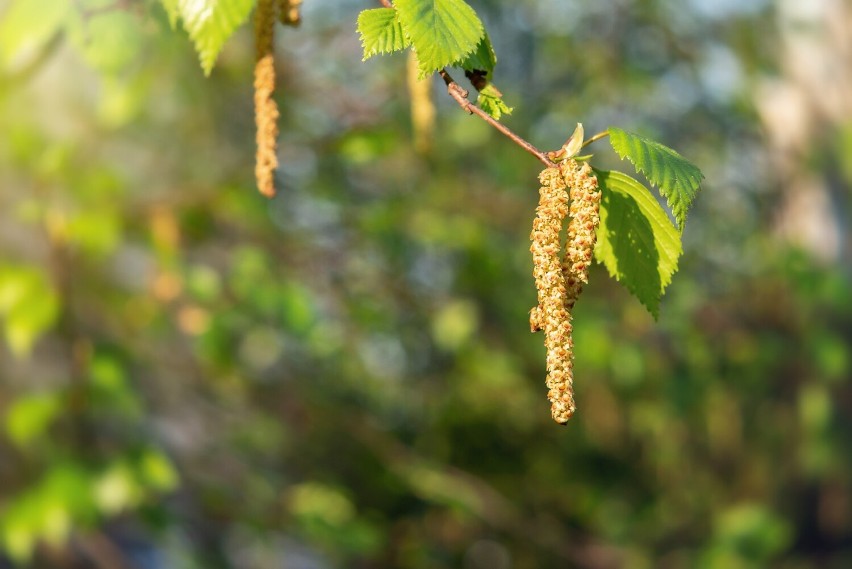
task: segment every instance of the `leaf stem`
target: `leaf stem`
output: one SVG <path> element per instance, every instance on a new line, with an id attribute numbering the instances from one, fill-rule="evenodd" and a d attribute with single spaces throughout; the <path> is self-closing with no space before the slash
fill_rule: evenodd
<path id="1" fill-rule="evenodd" d="M 469 113 L 477 116 L 495 128 L 515 143 L 534 156 L 547 167 L 555 167 L 555 164 L 548 158 L 547 154 L 538 149 L 533 145 L 515 133 L 505 125 L 496 120 L 468 99 L 469 92 L 457 84 L 445 69 L 441 69 L 439 72 L 447 87 L 448 94 L 457 102 L 462 109 Z"/>
<path id="2" fill-rule="evenodd" d="M 583 148 L 588 145 L 609 135 L 609 131 L 602 131 L 592 136 L 585 141 L 582 145 Z"/>

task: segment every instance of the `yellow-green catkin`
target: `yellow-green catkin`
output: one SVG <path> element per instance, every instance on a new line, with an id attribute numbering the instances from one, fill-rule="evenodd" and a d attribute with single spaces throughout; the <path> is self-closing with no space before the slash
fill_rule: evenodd
<path id="1" fill-rule="evenodd" d="M 254 93 L 257 149 L 256 154 L 256 178 L 259 191 L 268 198 L 275 195 L 274 172 L 278 165 L 277 152 L 277 143 L 279 110 L 273 98 L 275 86 L 274 30 L 278 0 L 259 0 L 256 8 L 255 19 L 256 63 L 254 73 Z"/>
<path id="2" fill-rule="evenodd" d="M 573 350 L 571 316 L 564 301 L 567 293 L 560 257 L 560 236 L 564 219 L 569 211 L 569 194 L 561 171 L 557 168 L 547 168 L 540 175 L 540 197 L 531 235 L 531 246 L 534 268 L 533 272 L 538 293 L 538 306 L 531 312 L 530 323 L 532 330 L 543 329 L 545 336 L 547 377 L 546 381 L 553 419 L 558 423 L 566 423 L 574 413 L 572 354 Z"/>
<path id="3" fill-rule="evenodd" d="M 557 423 L 565 424 L 575 412 L 573 389 L 573 348 L 571 310 L 588 279 L 588 268 L 592 261 L 597 226 L 599 222 L 600 193 L 597 187 L 597 181 L 588 164 L 569 160 L 555 168 L 547 168 L 540 175 L 540 199 L 531 237 L 535 280 L 538 293 L 538 305 L 530 312 L 531 331 L 544 330 L 547 355 L 547 384 L 552 416 Z M 564 218 L 570 214 L 564 256 L 560 261 L 561 233 Z"/>
<path id="4" fill-rule="evenodd" d="M 572 309 L 584 285 L 588 283 L 588 269 L 592 262 L 596 238 L 596 231 L 600 221 L 599 212 L 601 196 L 596 178 L 588 163 L 568 159 L 560 168 L 570 195 L 571 203 L 569 212 L 570 218 L 567 230 L 567 240 L 562 265 L 567 290 L 566 305 L 568 309 Z"/>

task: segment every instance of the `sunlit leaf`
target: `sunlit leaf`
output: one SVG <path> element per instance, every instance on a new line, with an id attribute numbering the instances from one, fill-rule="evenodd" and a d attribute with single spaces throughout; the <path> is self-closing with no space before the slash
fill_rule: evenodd
<path id="1" fill-rule="evenodd" d="M 672 224 L 665 212 L 648 189 L 631 177 L 620 172 L 596 171 L 602 193 L 600 215 L 595 254 L 598 261 L 606 266 L 611 276 L 621 283 L 643 303 L 655 318 L 658 314 L 660 298 L 677 269 L 678 259 L 682 252 L 680 234 Z"/>
<path id="2" fill-rule="evenodd" d="M 63 21 L 71 6 L 70 0 L 15 0 L 5 11 L 0 14 L 0 64 L 7 65 L 21 58 L 30 56 L 48 42 L 61 28 Z"/>
<path id="3" fill-rule="evenodd" d="M 29 267 L 7 266 L 0 269 L 0 314 L 3 318 L 3 328 L 7 343 L 14 354 L 21 356 L 27 355 L 38 338 L 53 326 L 58 315 L 59 305 L 59 298 L 43 272 Z"/>
<path id="4" fill-rule="evenodd" d="M 426 75 L 463 59 L 475 50 L 484 34 L 484 28 L 475 11 L 462 0 L 397 0 L 395 4 L 399 19 L 417 54 L 421 75 Z"/>
<path id="5" fill-rule="evenodd" d="M 357 22 L 357 26 L 363 49 L 363 59 L 366 60 L 375 55 L 395 52 L 405 49 L 410 43 L 404 32 L 401 24 L 398 19 L 396 10 L 389 8 L 366 9 L 360 13 Z"/>
<path id="6" fill-rule="evenodd" d="M 457 66 L 467 71 L 481 71 L 486 73 L 489 80 L 496 64 L 497 58 L 488 34 L 485 31 L 476 49 L 461 62 Z"/>
<path id="7" fill-rule="evenodd" d="M 211 72 L 217 57 L 223 46 L 237 28 L 246 21 L 255 3 L 255 0 L 178 0 L 178 10 L 184 26 L 194 44 L 199 55 L 202 68 L 207 76 Z"/>
<path id="8" fill-rule="evenodd" d="M 48 393 L 21 397 L 12 404 L 6 413 L 6 430 L 9 437 L 14 443 L 23 448 L 44 434 L 47 429 L 61 411 L 61 401 L 55 394 Z"/>
<path id="9" fill-rule="evenodd" d="M 167 14 L 172 30 L 176 27 L 180 16 L 179 5 L 179 0 L 160 0 L 160 2 Z"/>
<path id="10" fill-rule="evenodd" d="M 683 230 L 688 210 L 698 192 L 703 176 L 700 169 L 674 150 L 659 143 L 638 135 L 630 133 L 615 127 L 610 127 L 608 130 L 612 147 L 618 155 L 633 163 L 637 171 L 642 172 L 652 184 L 656 185 L 672 210 L 679 227 Z"/>
<path id="11" fill-rule="evenodd" d="M 513 112 L 513 108 L 508 106 L 502 99 L 502 94 L 490 83 L 480 91 L 476 102 L 478 106 L 495 119 L 499 120 L 504 114 L 508 115 Z"/>

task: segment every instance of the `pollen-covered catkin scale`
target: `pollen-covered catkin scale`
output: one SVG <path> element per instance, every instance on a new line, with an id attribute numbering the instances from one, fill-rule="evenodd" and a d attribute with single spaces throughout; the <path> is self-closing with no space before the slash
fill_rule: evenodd
<path id="1" fill-rule="evenodd" d="M 571 317 L 565 303 L 567 292 L 560 259 L 560 235 L 564 218 L 568 213 L 569 196 L 562 172 L 557 168 L 547 168 L 540 175 L 540 198 L 531 234 L 534 274 L 538 296 L 538 306 L 532 310 L 530 318 L 531 329 L 544 329 L 547 354 L 547 384 L 552 416 L 557 423 L 566 423 L 574 413 L 572 355 L 573 351 Z"/>
<path id="2" fill-rule="evenodd" d="M 588 163 L 569 160 L 559 166 L 569 192 L 571 203 L 569 212 L 570 218 L 567 230 L 567 240 L 562 265 L 567 290 L 566 305 L 568 309 L 572 309 L 584 285 L 588 283 L 588 269 L 592 262 L 596 236 L 596 230 L 600 220 L 599 213 L 601 195 L 598 186 L 597 179 Z"/>
<path id="3" fill-rule="evenodd" d="M 256 178 L 259 191 L 268 198 L 275 195 L 274 180 L 274 172 L 278 165 L 276 141 L 278 133 L 279 110 L 273 98 L 275 85 L 274 42 L 274 27 L 276 19 L 276 10 L 279 5 L 278 0 L 259 0 L 256 8 L 255 19 L 256 60 L 254 75 L 254 93 L 257 149 L 256 154 Z"/>

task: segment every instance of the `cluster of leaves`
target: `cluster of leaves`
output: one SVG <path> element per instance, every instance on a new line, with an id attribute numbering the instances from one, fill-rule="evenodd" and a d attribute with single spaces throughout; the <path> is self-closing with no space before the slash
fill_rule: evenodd
<path id="1" fill-rule="evenodd" d="M 671 209 L 677 222 L 676 226 L 649 190 L 633 177 L 618 171 L 596 171 L 602 190 L 600 225 L 597 232 L 596 259 L 606 267 L 611 276 L 623 284 L 642 302 L 655 318 L 658 316 L 660 299 L 678 267 L 678 260 L 682 252 L 681 236 L 688 211 L 699 189 L 703 175 L 697 167 L 671 148 L 639 135 L 630 133 L 616 127 L 609 127 L 608 132 L 612 147 L 619 156 L 628 160 L 656 187 Z"/>
<path id="2" fill-rule="evenodd" d="M 472 82 L 479 92 L 478 105 L 495 119 L 512 112 L 502 99 L 502 95 L 491 82 L 497 58 L 489 37 L 474 9 L 462 0 L 436 0 L 425 2 L 417 0 L 397 0 L 392 7 L 365 10 L 360 13 L 357 24 L 363 48 L 364 60 L 380 54 L 387 54 L 411 48 L 416 56 L 421 79 L 447 67 L 456 67 L 464 70 L 468 76 L 477 78 Z"/>

